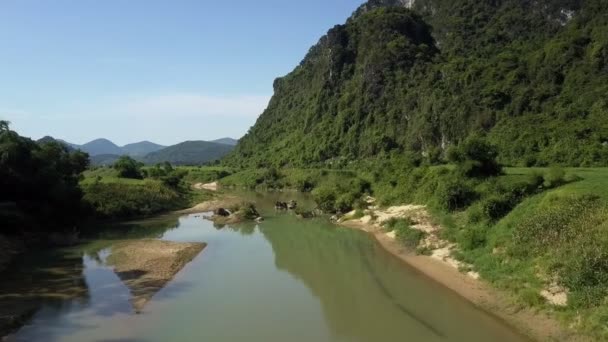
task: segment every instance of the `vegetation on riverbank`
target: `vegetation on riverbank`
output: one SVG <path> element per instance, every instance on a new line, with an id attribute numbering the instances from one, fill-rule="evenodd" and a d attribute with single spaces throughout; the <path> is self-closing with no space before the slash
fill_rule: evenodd
<path id="1" fill-rule="evenodd" d="M 21 235 L 28 231 L 36 231 L 42 233 L 64 232 L 73 230 L 74 225 L 87 214 L 86 209 L 82 204 L 82 192 L 78 183 L 82 172 L 88 167 L 88 158 L 86 154 L 79 152 L 71 152 L 61 144 L 55 143 L 39 144 L 10 130 L 8 122 L 0 121 L 0 220 L 2 224 L 0 228 L 0 234 L 11 235 Z"/>
<path id="2" fill-rule="evenodd" d="M 249 169 L 235 172 L 219 181 L 226 186 L 265 189 L 291 189 L 311 192 L 321 210 L 334 213 L 345 213 L 354 209 L 363 214 L 367 195 L 375 196 L 378 205 L 413 203 L 426 205 L 443 228 L 441 237 L 459 245 L 455 257 L 469 265 L 486 280 L 512 294 L 520 305 L 534 307 L 549 311 L 566 320 L 569 325 L 599 338 L 607 337 L 602 327 L 607 316 L 604 303 L 608 295 L 608 236 L 605 226 L 608 222 L 608 170 L 600 168 L 503 168 L 495 162 L 498 156 L 493 146 L 482 139 L 474 137 L 448 153 L 448 164 L 434 165 L 424 159 L 405 155 L 357 161 L 349 164 L 347 169 Z M 410 228 L 408 223 L 399 221 L 389 227 L 404 244 L 414 248 L 424 235 Z M 548 289 L 563 292 L 567 297 L 567 303 L 552 303 L 540 294 Z"/>
<path id="3" fill-rule="evenodd" d="M 124 158 L 112 167 L 104 167 L 86 171 L 81 185 L 84 192 L 84 202 L 94 209 L 96 218 L 109 219 L 120 219 L 151 215 L 174 210 L 183 209 L 213 197 L 212 193 L 205 191 L 195 191 L 191 189 L 191 183 L 185 179 L 190 174 L 191 168 L 174 167 L 168 163 L 161 164 L 151 167 L 146 167 L 127 157 Z"/>

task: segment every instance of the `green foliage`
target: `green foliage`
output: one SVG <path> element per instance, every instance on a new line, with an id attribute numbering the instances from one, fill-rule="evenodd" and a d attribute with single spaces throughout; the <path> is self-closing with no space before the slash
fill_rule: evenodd
<path id="1" fill-rule="evenodd" d="M 412 223 L 409 219 L 396 219 L 388 222 L 386 226 L 389 230 L 394 231 L 398 240 L 407 247 L 411 249 L 416 249 L 420 243 L 420 242 L 426 235 L 425 233 L 419 230 L 415 229 L 411 227 Z"/>
<path id="2" fill-rule="evenodd" d="M 158 181 L 153 181 L 149 180 L 141 184 L 112 183 L 96 182 L 82 186 L 85 193 L 84 201 L 94 209 L 95 214 L 98 218 L 111 219 L 127 218 L 141 216 L 146 216 L 180 208 L 187 206 L 187 199 L 182 194 Z"/>
<path id="3" fill-rule="evenodd" d="M 313 190 L 312 194 L 314 199 L 317 204 L 318 208 L 326 212 L 335 212 L 337 196 L 335 189 L 331 187 L 320 187 Z"/>
<path id="4" fill-rule="evenodd" d="M 444 209 L 451 211 L 462 209 L 466 207 L 476 199 L 477 195 L 472 187 L 466 180 L 456 178 L 451 180 L 446 180 L 438 185 L 434 198 L 438 206 Z"/>
<path id="5" fill-rule="evenodd" d="M 118 176 L 122 178 L 139 179 L 143 179 L 142 170 L 143 164 L 137 161 L 130 157 L 125 155 L 120 157 L 114 164 L 113 167 L 118 172 Z"/>
<path id="6" fill-rule="evenodd" d="M 526 1 L 516 0 L 488 1 L 456 0 L 452 1 L 418 0 L 413 6 L 414 12 L 401 8 L 382 8 L 385 1 L 368 3 L 343 25 L 334 26 L 310 51 L 299 66 L 288 75 L 275 81 L 275 93 L 266 110 L 226 161 L 230 166 L 260 168 L 271 167 L 307 167 L 316 166 L 340 168 L 355 160 L 388 156 L 396 152 L 412 151 L 430 165 L 436 164 L 446 152 L 443 147 L 461 143 L 482 131 L 499 153 L 498 162 L 507 165 L 534 166 L 559 165 L 582 166 L 608 166 L 608 79 L 606 2 L 601 0 L 575 1 Z M 496 165 L 488 169 L 472 160 L 464 164 L 466 173 L 496 174 Z M 575 15 L 570 19 L 565 16 L 570 10 Z"/>
<path id="7" fill-rule="evenodd" d="M 450 149 L 448 156 L 448 160 L 456 164 L 458 172 L 467 177 L 487 177 L 496 176 L 501 173 L 502 168 L 497 161 L 498 153 L 497 148 L 483 139 L 477 136 L 471 136 L 465 140 L 462 144 L 457 147 Z"/>
<path id="8" fill-rule="evenodd" d="M 81 174 L 88 166 L 88 156 L 81 152 L 68 152 L 67 148 L 61 144 L 53 142 L 39 144 L 27 138 L 22 137 L 10 129 L 7 121 L 0 121 L 0 218 L 2 222 L 0 233 L 11 234 L 17 234 L 27 230 L 36 229 L 44 231 L 52 231 L 71 230 L 82 218 L 85 211 L 81 203 L 82 193 L 78 185 Z"/>
<path id="9" fill-rule="evenodd" d="M 565 183 L 565 179 L 566 173 L 562 168 L 558 167 L 551 167 L 544 175 L 544 186 L 548 188 L 551 188 L 559 186 Z"/>

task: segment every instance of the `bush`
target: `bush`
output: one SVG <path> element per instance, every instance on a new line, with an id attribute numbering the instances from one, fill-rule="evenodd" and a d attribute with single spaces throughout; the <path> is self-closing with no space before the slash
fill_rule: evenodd
<path id="1" fill-rule="evenodd" d="M 407 247 L 412 249 L 416 249 L 420 243 L 420 241 L 427 235 L 422 231 L 418 230 L 411 227 L 412 221 L 407 218 L 405 219 L 395 219 L 388 222 L 387 223 L 386 227 L 391 230 L 395 231 L 397 239 Z"/>
<path id="2" fill-rule="evenodd" d="M 462 175 L 468 177 L 473 177 L 482 178 L 496 176 L 502 173 L 502 166 L 497 162 L 498 152 L 496 146 L 492 145 L 482 138 L 477 136 L 471 136 L 465 140 L 462 144 L 454 148 L 450 148 L 447 154 L 448 160 L 456 164 L 458 172 Z"/>
<path id="3" fill-rule="evenodd" d="M 118 171 L 118 176 L 122 178 L 139 179 L 143 178 L 141 170 L 143 166 L 143 164 L 137 161 L 130 157 L 125 155 L 126 156 L 122 156 L 114 163 L 113 168 Z"/>
<path id="4" fill-rule="evenodd" d="M 336 201 L 335 206 L 335 208 L 334 208 L 336 212 L 345 213 L 351 211 L 354 207 L 355 204 L 357 200 L 355 194 L 351 193 L 347 193 L 340 195 Z"/>
<path id="5" fill-rule="evenodd" d="M 319 208 L 323 211 L 328 212 L 334 212 L 336 205 L 336 197 L 337 197 L 335 189 L 328 187 L 322 187 L 315 189 L 312 193 L 314 200 Z"/>
<path id="6" fill-rule="evenodd" d="M 107 218 L 112 219 L 151 215 L 180 208 L 187 204 L 187 199 L 174 190 L 157 181 L 147 181 L 144 185 L 139 185 L 120 183 L 107 183 L 97 182 L 84 186 L 84 200 L 94 211 L 96 216 L 100 218 Z"/>
<path id="7" fill-rule="evenodd" d="M 473 202 L 477 197 L 477 195 L 470 185 L 464 180 L 456 178 L 457 179 L 447 180 L 440 183 L 434 196 L 436 202 L 441 208 L 453 211 L 465 208 Z"/>
<path id="8" fill-rule="evenodd" d="M 544 186 L 547 188 L 554 188 L 559 186 L 565 183 L 565 179 L 566 173 L 561 167 L 551 167 L 544 175 Z"/>
<path id="9" fill-rule="evenodd" d="M 458 235 L 457 240 L 459 247 L 463 250 L 468 251 L 477 249 L 485 246 L 486 242 L 486 227 L 482 226 L 476 226 L 474 227 L 469 227 L 460 231 Z"/>
<path id="10" fill-rule="evenodd" d="M 501 218 L 507 215 L 513 208 L 513 204 L 511 200 L 505 196 L 494 195 L 490 197 L 483 200 L 481 204 L 482 210 L 485 217 L 492 221 L 496 221 Z"/>

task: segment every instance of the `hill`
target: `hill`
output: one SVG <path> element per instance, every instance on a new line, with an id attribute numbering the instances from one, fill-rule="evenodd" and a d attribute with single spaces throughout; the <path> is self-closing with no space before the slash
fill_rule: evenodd
<path id="1" fill-rule="evenodd" d="M 112 142 L 106 139 L 97 139 L 92 141 L 78 147 L 82 151 L 87 153 L 91 156 L 93 156 L 105 154 L 109 154 L 120 155 L 124 154 L 123 150 L 118 146 Z"/>
<path id="2" fill-rule="evenodd" d="M 158 151 L 166 147 L 166 146 L 161 145 L 151 142 L 147 141 L 137 142 L 139 143 L 128 144 L 122 147 L 123 154 L 129 155 L 133 157 L 142 157 L 150 153 Z"/>
<path id="3" fill-rule="evenodd" d="M 234 146 L 237 145 L 238 141 L 239 140 L 227 137 L 225 138 L 223 138 L 210 141 L 213 142 L 223 144 L 230 145 Z"/>
<path id="4" fill-rule="evenodd" d="M 114 164 L 120 157 L 120 155 L 108 154 L 100 154 L 98 155 L 91 156 L 89 157 L 90 161 L 91 166 L 108 166 Z"/>
<path id="5" fill-rule="evenodd" d="M 167 161 L 176 165 L 199 165 L 220 159 L 233 150 L 234 146 L 204 141 L 188 141 L 172 146 L 168 147 L 158 151 L 150 153 L 143 158 L 143 162 L 147 164 L 155 164 Z"/>
<path id="6" fill-rule="evenodd" d="M 53 143 L 59 143 L 65 146 L 69 152 L 75 151 L 74 145 L 59 139 L 56 139 L 50 136 L 46 136 L 36 141 L 40 144 Z"/>
<path id="7" fill-rule="evenodd" d="M 373 0 L 361 6 L 345 24 L 335 26 L 313 47 L 295 70 L 274 82 L 274 95 L 268 107 L 226 161 L 229 166 L 296 166 L 323 165 L 338 159 L 349 161 L 406 152 L 428 157 L 440 158 L 449 146 L 456 145 L 473 134 L 482 134 L 498 146 L 500 161 L 508 165 L 537 166 L 556 164 L 575 166 L 608 166 L 608 101 L 604 98 L 608 90 L 608 3 L 601 0 L 543 0 L 535 1 L 513 0 L 484 1 L 462 0 Z"/>

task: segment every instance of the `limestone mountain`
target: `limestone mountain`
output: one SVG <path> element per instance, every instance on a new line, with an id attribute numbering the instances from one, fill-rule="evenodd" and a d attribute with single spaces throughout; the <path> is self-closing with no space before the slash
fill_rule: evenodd
<path id="1" fill-rule="evenodd" d="M 335 26 L 313 47 L 295 70 L 274 82 L 274 95 L 265 111 L 225 162 L 237 166 L 301 166 L 327 163 L 337 159 L 352 160 L 405 152 L 435 157 L 472 134 L 482 134 L 498 146 L 502 162 L 511 165 L 608 165 L 608 2 L 601 0 L 410 0 L 371 0 L 355 11 L 345 24 Z"/>

